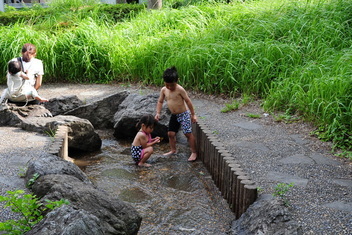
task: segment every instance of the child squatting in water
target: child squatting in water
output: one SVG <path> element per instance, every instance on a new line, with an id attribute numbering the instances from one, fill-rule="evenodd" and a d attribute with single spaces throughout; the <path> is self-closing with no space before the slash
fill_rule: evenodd
<path id="1" fill-rule="evenodd" d="M 153 152 L 153 148 L 152 145 L 153 145 L 160 142 L 160 137 L 151 138 L 151 134 L 154 128 L 156 122 L 155 118 L 151 115 L 144 115 L 137 124 L 137 128 L 139 128 L 139 130 L 134 139 L 131 147 L 131 151 L 132 157 L 135 162 L 138 166 L 142 166 L 149 167 L 152 166 L 146 162 L 150 157 Z"/>

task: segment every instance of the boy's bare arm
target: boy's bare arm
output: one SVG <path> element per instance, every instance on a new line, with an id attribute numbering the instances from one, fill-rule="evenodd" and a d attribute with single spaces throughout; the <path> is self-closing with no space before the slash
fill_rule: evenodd
<path id="1" fill-rule="evenodd" d="M 159 98 L 157 104 L 156 108 L 156 112 L 155 119 L 158 120 L 159 120 L 160 116 L 160 114 L 164 100 L 165 99 L 164 88 L 162 88 L 160 92 Z"/>
<path id="2" fill-rule="evenodd" d="M 188 107 L 188 110 L 189 108 L 191 114 L 191 118 L 192 122 L 197 122 L 197 118 L 195 113 L 193 105 L 190 98 L 189 97 L 186 91 L 184 89 L 184 93 L 183 91 L 182 96 L 185 102 Z"/>

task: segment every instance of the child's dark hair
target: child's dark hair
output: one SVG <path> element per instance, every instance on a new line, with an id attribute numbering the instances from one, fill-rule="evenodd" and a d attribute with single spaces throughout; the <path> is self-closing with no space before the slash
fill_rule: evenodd
<path id="1" fill-rule="evenodd" d="M 149 114 L 150 115 L 144 115 L 137 124 L 136 126 L 139 130 L 140 129 L 142 124 L 143 124 L 147 127 L 154 127 L 157 121 L 155 120 L 154 116 Z"/>
<path id="2" fill-rule="evenodd" d="M 22 66 L 21 62 L 17 61 L 10 61 L 8 64 L 8 72 L 12 75 L 13 75 L 21 71 L 22 70 Z"/>
<path id="3" fill-rule="evenodd" d="M 178 81 L 178 74 L 177 70 L 175 66 L 171 66 L 173 67 L 168 68 L 164 71 L 163 76 L 164 82 L 169 83 L 173 83 Z"/>

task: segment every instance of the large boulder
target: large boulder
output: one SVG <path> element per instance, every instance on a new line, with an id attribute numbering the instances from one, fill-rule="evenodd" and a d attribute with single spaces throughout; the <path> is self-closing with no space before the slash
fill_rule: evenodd
<path id="1" fill-rule="evenodd" d="M 58 115 L 63 114 L 68 111 L 76 108 L 83 105 L 84 103 L 75 95 L 71 95 L 69 96 L 62 96 L 50 99 L 48 103 L 47 101 L 44 105 L 45 108 L 49 110 L 52 114 L 54 116 Z"/>
<path id="2" fill-rule="evenodd" d="M 102 141 L 98 134 L 96 133 L 92 124 L 88 120 L 80 118 L 73 116 L 69 116 L 59 115 L 54 117 L 30 117 L 23 120 L 21 124 L 21 128 L 28 131 L 34 131 L 51 135 L 53 135 L 55 131 L 59 125 L 64 125 L 68 127 L 68 146 L 70 150 L 76 151 L 80 151 L 91 152 L 101 149 Z"/>
<path id="3" fill-rule="evenodd" d="M 299 235 L 303 234 L 302 229 L 297 223 L 291 220 L 291 217 L 287 207 L 285 206 L 283 201 L 270 195 L 263 195 L 256 200 L 240 218 L 232 223 L 231 234 L 236 235 L 276 234 L 286 234 Z"/>
<path id="4" fill-rule="evenodd" d="M 155 111 L 159 95 L 160 94 L 153 94 L 144 96 L 136 94 L 131 94 L 121 103 L 118 109 L 114 116 L 113 123 L 114 121 L 114 136 L 119 139 L 122 138 L 128 138 L 132 139 L 138 131 L 136 125 L 142 116 L 149 114 L 155 115 Z M 167 132 L 170 113 L 167 107 L 164 103 L 162 110 L 161 116 L 159 121 L 155 127 L 152 135 L 167 138 Z"/>
<path id="5" fill-rule="evenodd" d="M 3 109 L 0 105 L 0 108 L 2 108 L 0 111 L 0 126 L 16 126 L 20 125 L 21 122 L 23 118 L 16 113 L 12 112 L 8 107 L 4 108 Z M 4 105 L 3 107 L 5 107 Z"/>
<path id="6" fill-rule="evenodd" d="M 35 174 L 42 176 L 55 174 L 58 175 L 70 175 L 75 177 L 83 182 L 90 183 L 90 181 L 84 172 L 82 172 L 78 166 L 57 156 L 47 153 L 43 153 L 43 155 L 39 156 L 35 159 L 29 161 L 25 177 L 25 181 L 28 182 L 33 178 Z"/>
<path id="7" fill-rule="evenodd" d="M 32 188 L 33 191 L 36 195 L 44 200 L 47 199 L 55 201 L 63 199 L 67 199 L 72 207 L 84 210 L 98 218 L 104 234 L 137 234 L 141 223 L 141 218 L 137 211 L 129 204 L 127 204 L 116 198 L 112 198 L 105 192 L 98 189 L 91 184 L 85 183 L 73 176 L 69 175 L 44 175 L 37 179 Z"/>
<path id="8" fill-rule="evenodd" d="M 16 104 L 10 103 L 6 105 L 1 105 L 0 114 L 0 126 L 20 126 L 23 120 L 24 120 L 29 117 L 50 117 L 52 116 L 51 112 L 41 105 L 37 105 L 17 106 Z"/>
<path id="9" fill-rule="evenodd" d="M 64 205 L 47 214 L 40 222 L 33 227 L 30 231 L 26 232 L 26 235 L 51 235 L 55 234 L 57 235 L 61 234 L 72 235 L 76 234 L 85 235 L 104 235 L 104 230 L 100 221 L 97 217 L 86 211 L 82 209 L 76 209 L 69 205 Z"/>
<path id="10" fill-rule="evenodd" d="M 120 105 L 130 93 L 127 91 L 123 91 L 104 98 L 87 105 L 84 105 L 68 111 L 63 114 L 67 115 L 71 115 L 86 119 L 90 121 L 95 128 L 113 128 L 113 119 L 114 115 L 118 109 Z"/>

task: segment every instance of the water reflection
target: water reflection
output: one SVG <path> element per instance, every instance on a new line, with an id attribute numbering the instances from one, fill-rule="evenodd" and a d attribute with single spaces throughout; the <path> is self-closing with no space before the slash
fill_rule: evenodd
<path id="1" fill-rule="evenodd" d="M 136 167 L 130 155 L 130 142 L 118 142 L 112 139 L 103 139 L 103 149 L 99 152 L 75 161 L 94 183 L 111 195 L 131 204 L 136 208 L 143 218 L 139 234 L 225 234 L 230 227 L 231 222 L 235 219 L 227 204 L 222 198 L 218 190 L 214 185 L 210 177 L 200 161 L 193 163 L 187 162 L 189 151 L 188 147 L 183 145 L 179 146 L 179 154 L 171 157 L 165 157 L 161 155 L 168 150 L 168 144 L 155 145 L 154 152 L 150 160 L 152 167 L 148 168 Z"/>

